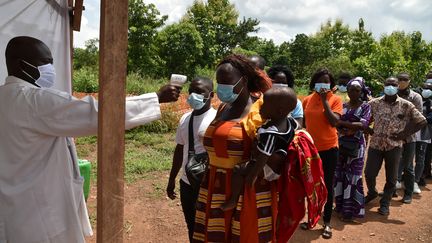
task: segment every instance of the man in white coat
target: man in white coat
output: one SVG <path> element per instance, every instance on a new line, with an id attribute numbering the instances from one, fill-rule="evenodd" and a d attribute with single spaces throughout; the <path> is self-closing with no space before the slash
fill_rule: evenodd
<path id="1" fill-rule="evenodd" d="M 85 136 L 97 134 L 98 104 L 92 97 L 86 97 L 80 100 L 66 93 L 51 89 L 55 81 L 55 71 L 52 65 L 53 61 L 49 48 L 40 40 L 29 37 L 14 37 L 6 46 L 6 62 L 9 75 L 4 85 L 0 87 L 0 243 L 55 242 L 68 243 L 85 242 L 84 236 L 92 233 L 83 197 L 82 179 L 79 175 L 74 146 L 69 137 Z M 126 102 L 126 128 L 128 129 L 160 118 L 160 103 L 176 101 L 180 92 L 179 88 L 166 84 L 157 92 L 128 98 Z"/>

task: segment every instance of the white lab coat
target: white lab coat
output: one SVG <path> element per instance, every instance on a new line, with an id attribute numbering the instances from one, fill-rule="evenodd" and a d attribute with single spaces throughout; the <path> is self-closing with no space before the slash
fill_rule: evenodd
<path id="1" fill-rule="evenodd" d="M 0 86 L 0 243 L 54 242 L 71 243 L 84 242 L 84 234 L 90 234 L 91 230 L 83 196 L 83 179 L 78 175 L 76 163 L 73 158 L 75 154 L 73 144 L 72 149 L 68 148 L 68 137 L 84 136 L 97 134 L 98 105 L 96 100 L 91 97 L 86 97 L 80 100 L 66 93 L 51 89 L 41 89 L 13 76 L 8 76 L 5 85 Z M 126 127 L 131 128 L 160 118 L 160 107 L 156 93 L 154 93 L 128 98 L 126 104 Z"/>

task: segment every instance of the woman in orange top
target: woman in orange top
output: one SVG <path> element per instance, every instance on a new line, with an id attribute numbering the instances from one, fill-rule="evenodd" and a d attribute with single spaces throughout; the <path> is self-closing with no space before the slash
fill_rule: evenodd
<path id="1" fill-rule="evenodd" d="M 303 100 L 304 118 L 304 126 L 311 135 L 317 148 L 323 164 L 324 178 L 328 193 L 328 198 L 324 209 L 323 222 L 324 220 L 323 238 L 329 239 L 332 235 L 330 224 L 333 202 L 333 180 L 338 157 L 338 136 L 336 126 L 343 109 L 343 103 L 340 97 L 333 94 L 331 90 L 335 87 L 335 82 L 333 76 L 327 69 L 323 68 L 315 72 L 311 79 L 310 86 L 312 93 Z M 308 225 L 302 224 L 304 230 Z"/>
<path id="2" fill-rule="evenodd" d="M 275 234 L 277 202 L 276 197 L 276 185 L 261 178 L 257 179 L 254 187 L 245 187 L 236 207 L 232 210 L 224 212 L 220 207 L 230 195 L 232 171 L 235 165 L 249 160 L 250 154 L 251 139 L 244 127 L 248 125 L 247 119 L 251 117 L 252 107 L 253 102 L 250 96 L 251 92 L 263 92 L 270 88 L 272 82 L 264 73 L 260 71 L 245 57 L 237 55 L 232 55 L 227 57 L 218 65 L 216 73 L 218 98 L 223 102 L 219 108 L 215 120 L 209 125 L 204 138 L 204 144 L 210 157 L 210 163 L 208 171 L 201 185 L 197 203 L 196 222 L 194 229 L 193 242 L 246 242 L 250 243 L 265 242 L 276 242 Z"/>

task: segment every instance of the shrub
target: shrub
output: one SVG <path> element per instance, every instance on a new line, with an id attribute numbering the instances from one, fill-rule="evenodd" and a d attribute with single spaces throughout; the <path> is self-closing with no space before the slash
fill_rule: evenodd
<path id="1" fill-rule="evenodd" d="M 74 70 L 73 75 L 73 90 L 76 92 L 93 93 L 98 92 L 99 87 L 98 80 L 98 72 L 96 69 L 87 67 L 83 67 L 83 68 L 76 70 Z"/>

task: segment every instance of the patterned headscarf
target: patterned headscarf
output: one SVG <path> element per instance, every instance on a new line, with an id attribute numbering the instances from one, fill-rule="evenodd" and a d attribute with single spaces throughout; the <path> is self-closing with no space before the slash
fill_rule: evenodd
<path id="1" fill-rule="evenodd" d="M 352 79 L 347 83 L 347 88 L 348 90 L 351 85 L 357 85 L 361 87 L 362 94 L 361 96 L 361 100 L 364 101 L 368 101 L 371 94 L 370 88 L 366 86 L 366 85 L 365 81 L 363 77 L 356 77 Z"/>

